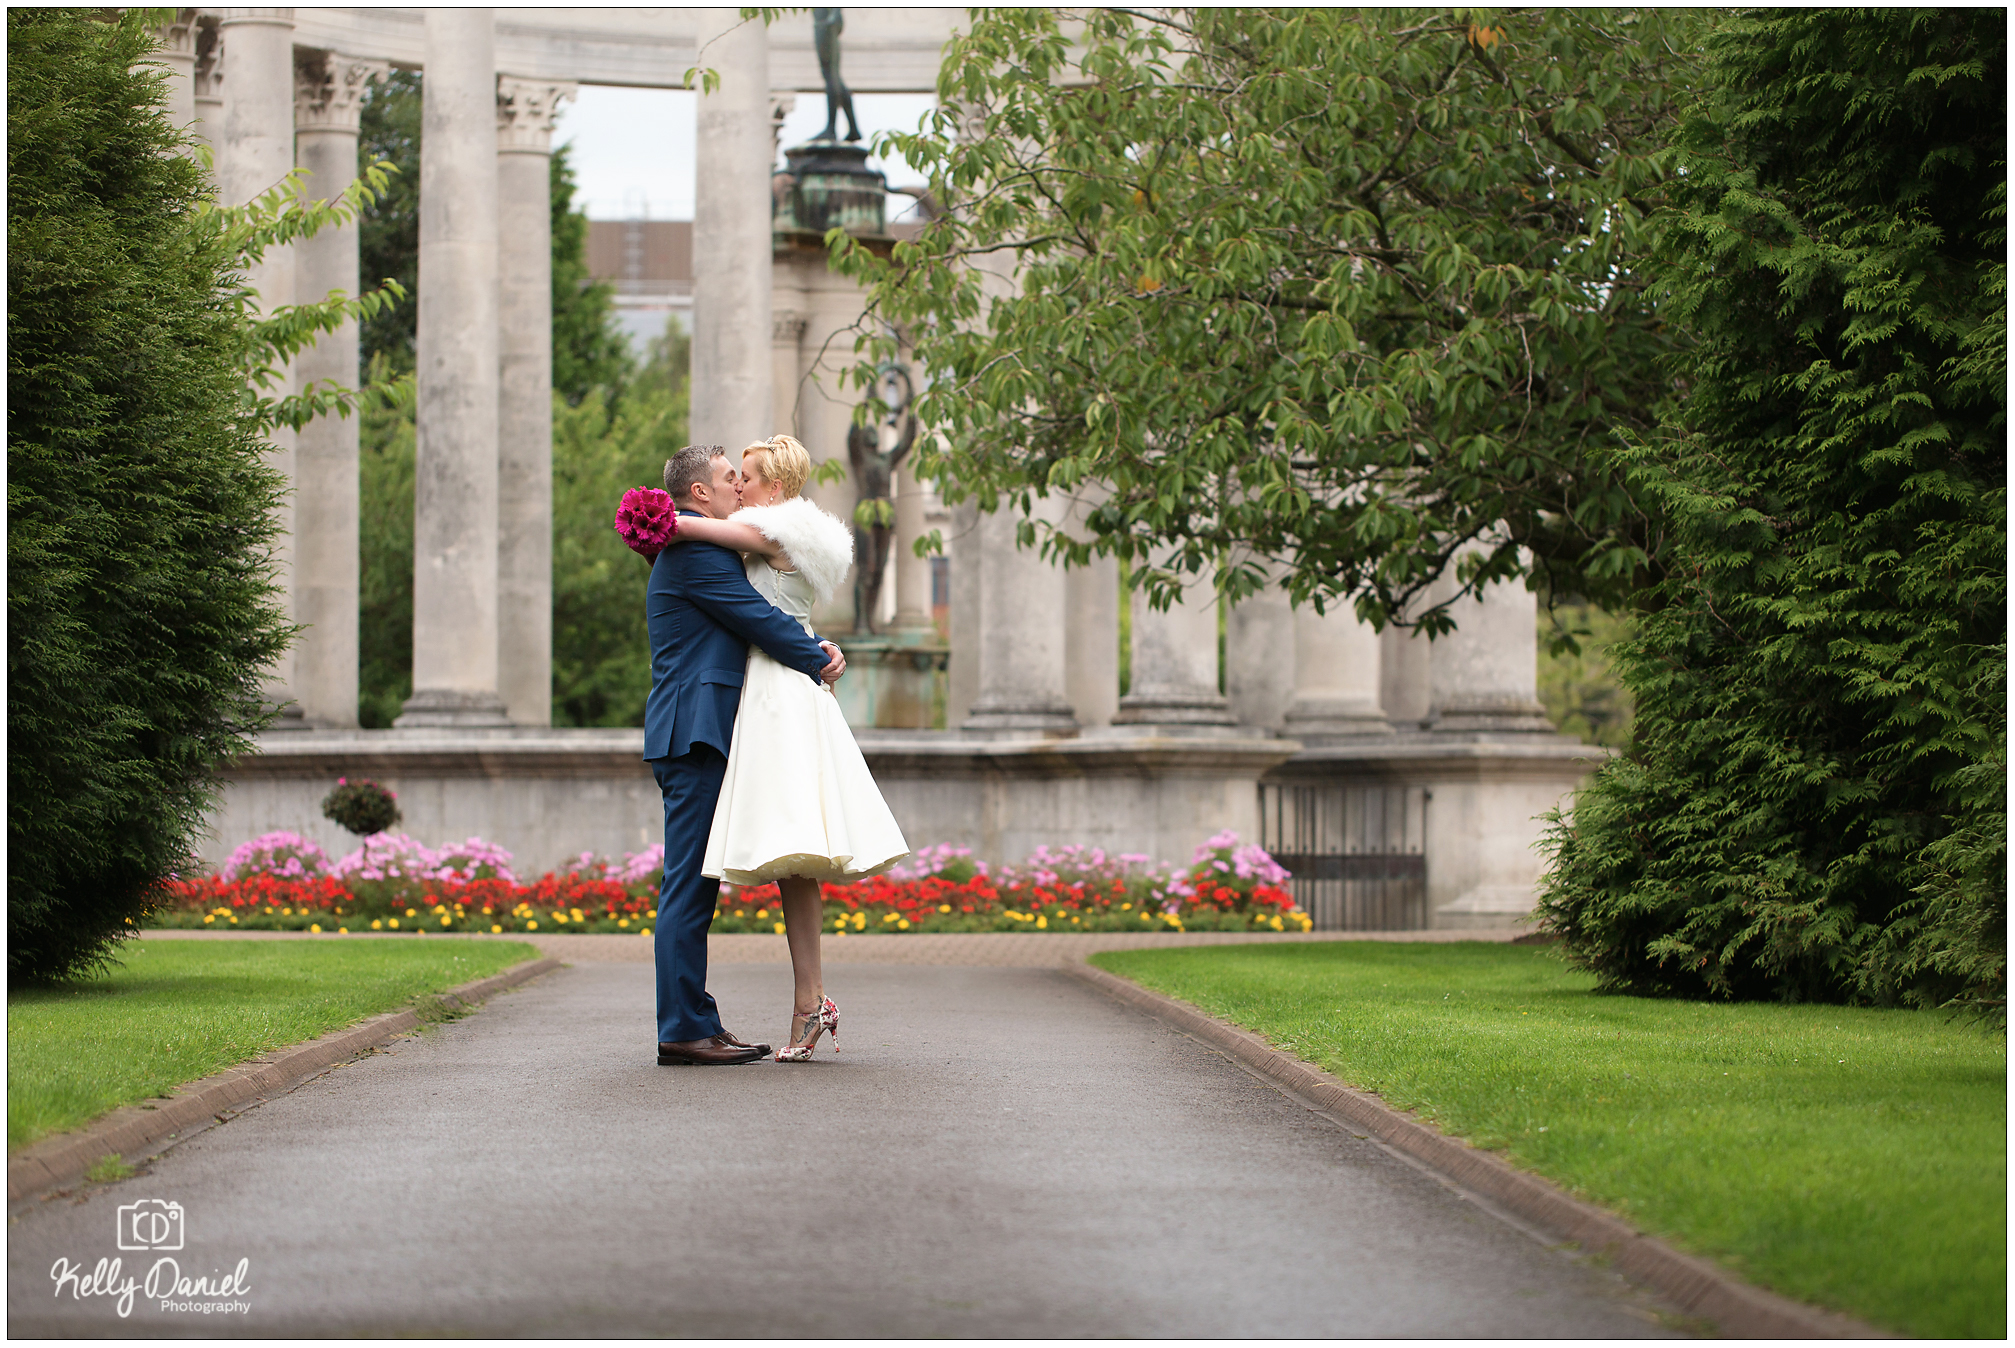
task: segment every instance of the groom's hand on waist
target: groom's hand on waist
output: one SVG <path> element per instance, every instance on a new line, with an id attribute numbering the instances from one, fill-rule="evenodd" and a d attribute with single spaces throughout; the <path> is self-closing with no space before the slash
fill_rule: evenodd
<path id="1" fill-rule="evenodd" d="M 829 641 L 822 641 L 818 644 L 831 657 L 830 662 L 820 672 L 820 678 L 828 685 L 834 684 L 843 675 L 846 665 L 845 657 L 838 647 Z"/>

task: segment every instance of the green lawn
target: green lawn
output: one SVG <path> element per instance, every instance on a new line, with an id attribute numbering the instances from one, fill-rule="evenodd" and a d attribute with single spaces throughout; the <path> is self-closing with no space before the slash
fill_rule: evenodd
<path id="1" fill-rule="evenodd" d="M 112 1108 L 167 1094 L 171 1089 L 272 1050 L 311 1038 L 537 957 L 534 947 L 519 943 L 432 938 L 410 942 L 375 940 L 283 941 L 132 941 L 120 949 L 121 966 L 106 977 L 55 990 L 10 991 L 8 1002 L 8 1145 L 10 1152 L 47 1134 L 75 1127 Z"/>
<path id="2" fill-rule="evenodd" d="M 1093 963 L 1262 1034 L 1282 1049 L 1627 1216 L 1681 1248 L 1713 1256 L 1763 1286 L 1918 1336 L 2004 1337 L 2006 1318 L 2006 1047 L 2004 1038 L 1932 1013 L 1778 1004 L 1714 1004 L 1604 996 L 1547 950 L 1494 944 L 1412 945 L 1344 941 L 1312 945 L 1220 947 L 1100 953 Z"/>

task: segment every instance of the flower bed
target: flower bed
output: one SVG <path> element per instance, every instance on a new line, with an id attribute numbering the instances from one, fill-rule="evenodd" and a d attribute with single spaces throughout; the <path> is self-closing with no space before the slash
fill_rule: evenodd
<path id="1" fill-rule="evenodd" d="M 219 875 L 170 881 L 167 900 L 145 922 L 152 927 L 338 932 L 651 933 L 662 854 L 656 847 L 613 862 L 584 853 L 566 870 L 523 884 L 511 873 L 509 854 L 479 838 L 433 850 L 397 833 L 373 835 L 355 852 L 333 863 L 310 841 L 283 832 L 256 839 L 235 850 Z M 993 871 L 961 847 L 926 847 L 892 873 L 853 884 L 824 886 L 825 914 L 829 934 L 1027 931 L 1308 931 L 1312 923 L 1281 885 L 1289 877 L 1265 852 L 1224 833 L 1202 845 L 1183 870 L 1136 855 L 1109 856 L 1092 848 L 1040 849 L 1022 864 Z M 746 889 L 723 886 L 712 929 L 721 932 L 783 932 L 777 888 L 773 885 Z"/>

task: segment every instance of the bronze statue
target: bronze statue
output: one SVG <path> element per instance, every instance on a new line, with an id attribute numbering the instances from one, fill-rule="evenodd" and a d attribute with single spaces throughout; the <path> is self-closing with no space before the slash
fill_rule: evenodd
<path id="1" fill-rule="evenodd" d="M 887 411 L 885 417 L 852 426 L 847 435 L 848 456 L 858 490 L 855 524 L 855 633 L 872 634 L 886 567 L 894 539 L 893 475 L 910 451 L 918 433 L 918 421 L 910 408 L 912 393 L 909 371 L 901 365 L 889 364 L 881 369 L 879 401 Z M 896 428 L 895 444 L 887 451 L 880 450 L 882 426 Z"/>
<path id="2" fill-rule="evenodd" d="M 838 8 L 812 8 L 815 45 L 824 82 L 828 111 L 828 120 L 824 129 L 813 140 L 831 142 L 836 140 L 838 114 L 844 111 L 848 127 L 847 142 L 856 142 L 862 138 L 857 123 L 850 93 L 840 76 L 840 37 L 844 26 L 842 10 Z"/>

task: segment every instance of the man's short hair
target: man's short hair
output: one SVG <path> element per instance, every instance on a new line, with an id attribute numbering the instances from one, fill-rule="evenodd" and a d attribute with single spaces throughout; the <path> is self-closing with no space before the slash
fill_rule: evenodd
<path id="1" fill-rule="evenodd" d="M 716 445 L 688 445 L 680 450 L 666 463 L 664 471 L 664 489 L 677 502 L 689 501 L 692 486 L 698 483 L 712 483 L 711 461 L 718 457 L 726 457 L 726 449 Z"/>

